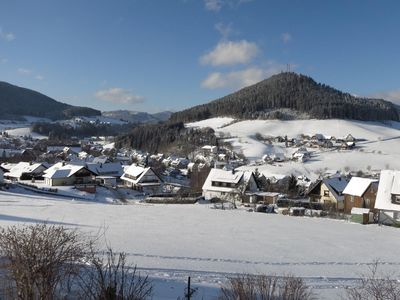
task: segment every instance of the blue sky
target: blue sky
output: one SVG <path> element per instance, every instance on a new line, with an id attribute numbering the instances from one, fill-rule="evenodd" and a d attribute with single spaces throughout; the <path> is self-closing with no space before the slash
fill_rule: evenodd
<path id="1" fill-rule="evenodd" d="M 318 81 L 357 95 L 378 96 L 400 103 L 400 1 L 341 0 L 323 1 L 301 0 L 120 0 L 116 1 L 88 0 L 40 0 L 34 1 L 2 0 L 0 4 L 0 80 L 39 91 L 57 100 L 76 105 L 90 106 L 102 110 L 125 109 L 154 112 L 165 110 L 177 110 L 207 102 L 286 69 L 288 63 L 294 71 L 308 75 Z"/>

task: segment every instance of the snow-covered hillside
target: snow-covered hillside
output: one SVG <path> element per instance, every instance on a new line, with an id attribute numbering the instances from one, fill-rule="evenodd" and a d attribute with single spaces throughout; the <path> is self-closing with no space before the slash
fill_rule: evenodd
<path id="1" fill-rule="evenodd" d="M 284 144 L 266 144 L 256 139 L 255 135 L 259 133 L 265 136 L 286 136 L 291 139 L 303 134 L 313 135 L 318 133 L 328 136 L 342 137 L 350 134 L 361 141 L 357 142 L 357 147 L 352 150 L 310 149 L 313 154 L 312 159 L 304 163 L 298 162 L 288 162 L 276 164 L 268 164 L 257 166 L 259 170 L 276 174 L 287 174 L 293 173 L 299 175 L 303 174 L 313 177 L 322 170 L 331 169 L 342 171 L 377 170 L 388 168 L 400 169 L 400 123 L 396 122 L 379 123 L 332 119 L 324 120 L 297 120 L 291 121 L 269 120 L 251 120 L 235 122 L 230 118 L 215 118 L 187 124 L 188 127 L 211 127 L 221 136 L 225 137 L 225 141 L 230 142 L 236 151 L 242 152 L 249 159 L 253 161 L 259 160 L 266 154 L 282 153 L 288 158 L 296 149 L 291 147 L 287 149 Z M 222 125 L 232 123 L 226 127 Z"/>
<path id="2" fill-rule="evenodd" d="M 19 128 L 16 128 L 7 130 L 5 131 L 9 134 L 8 135 L 16 137 L 22 137 L 29 136 L 33 138 L 34 139 L 47 139 L 48 137 L 37 133 L 32 131 L 30 127 L 23 127 Z"/>
<path id="3" fill-rule="evenodd" d="M 0 217 L 0 226 L 44 222 L 76 228 L 92 234 L 104 231 L 108 242 L 117 250 L 127 252 L 130 261 L 135 263 L 145 272 L 155 279 L 157 293 L 153 299 L 175 299 L 183 294 L 176 286 L 183 286 L 188 275 L 192 276 L 193 285 L 201 287 L 198 299 L 209 299 L 216 294 L 219 284 L 233 273 L 274 273 L 278 274 L 291 273 L 306 278 L 307 283 L 319 288 L 317 293 L 335 295 L 344 285 L 354 284 L 354 280 L 376 258 L 385 263 L 381 266 L 385 272 L 399 269 L 400 262 L 397 252 L 393 250 L 400 248 L 399 229 L 375 225 L 365 226 L 344 221 L 326 219 L 253 213 L 242 210 L 215 210 L 206 205 L 150 205 L 146 204 L 112 205 L 90 201 L 86 202 L 28 194 L 18 194 L 0 191 L 1 212 Z"/>

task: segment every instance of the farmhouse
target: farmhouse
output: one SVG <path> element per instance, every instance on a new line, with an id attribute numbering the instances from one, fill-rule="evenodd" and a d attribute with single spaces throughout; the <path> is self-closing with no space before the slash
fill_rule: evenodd
<path id="1" fill-rule="evenodd" d="M 133 164 L 127 168 L 121 178 L 123 181 L 125 186 L 149 194 L 155 194 L 163 192 L 163 179 L 150 167 L 146 168 L 139 166 Z"/>
<path id="2" fill-rule="evenodd" d="M 375 203 L 378 187 L 378 181 L 373 179 L 357 177 L 352 177 L 350 181 L 346 187 L 343 192 L 344 196 L 344 211 L 346 214 L 350 214 L 353 207 L 359 208 L 374 209 Z"/>
<path id="3" fill-rule="evenodd" d="M 381 213 L 379 217 L 381 222 L 383 218 L 388 219 L 393 222 L 400 221 L 400 171 L 388 170 L 382 170 L 381 172 L 377 195 L 375 203 L 375 209 L 380 209 Z"/>
<path id="4" fill-rule="evenodd" d="M 235 171 L 236 170 L 228 171 L 217 169 L 211 169 L 209 174 L 204 184 L 202 189 L 204 198 L 208 200 L 214 198 L 226 199 L 227 198 L 235 198 L 242 201 L 249 201 L 250 195 L 258 191 L 258 187 L 256 182 L 255 177 L 253 172 Z"/>
<path id="5" fill-rule="evenodd" d="M 80 165 L 75 165 L 69 164 L 65 165 L 64 163 L 57 163 L 46 171 L 45 175 L 43 176 L 46 184 L 50 186 L 68 186 L 82 184 L 92 184 L 94 179 L 95 173 L 94 173 L 84 166 Z"/>
<path id="6" fill-rule="evenodd" d="M 337 210 L 344 210 L 344 199 L 343 192 L 349 181 L 346 177 L 332 177 L 330 178 L 326 178 L 322 180 L 318 180 L 315 184 L 311 186 L 307 194 L 310 198 L 310 202 L 318 202 L 323 204 L 327 206 L 331 206 Z"/>

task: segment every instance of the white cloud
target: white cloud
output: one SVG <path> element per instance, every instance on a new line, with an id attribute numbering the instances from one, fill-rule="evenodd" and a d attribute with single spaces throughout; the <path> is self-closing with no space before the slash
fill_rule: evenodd
<path id="1" fill-rule="evenodd" d="M 24 75 L 28 75 L 32 74 L 32 70 L 24 68 L 18 68 L 17 71 L 19 74 Z"/>
<path id="2" fill-rule="evenodd" d="M 223 39 L 227 39 L 233 32 L 233 30 L 232 23 L 226 24 L 222 23 L 224 22 L 220 22 L 216 24 L 215 23 L 215 28 L 221 35 Z"/>
<path id="3" fill-rule="evenodd" d="M 122 88 L 118 88 L 114 87 L 116 88 L 110 88 L 106 90 L 100 90 L 95 93 L 95 97 L 101 100 L 115 103 L 130 104 L 140 103 L 144 101 L 144 97 L 137 95 L 135 95 L 129 91 Z"/>
<path id="4" fill-rule="evenodd" d="M 213 66 L 228 65 L 242 64 L 250 62 L 259 52 L 259 48 L 255 43 L 249 42 L 245 40 L 239 41 L 223 41 L 219 42 L 215 48 L 210 52 L 204 55 L 200 59 L 201 64 L 209 64 Z"/>
<path id="5" fill-rule="evenodd" d="M 286 32 L 281 35 L 281 40 L 282 38 L 283 43 L 287 44 L 288 43 L 292 40 L 292 35 L 290 33 Z"/>
<path id="6" fill-rule="evenodd" d="M 202 81 L 201 85 L 203 88 L 212 89 L 224 88 L 237 89 L 245 87 L 254 84 L 282 71 L 282 65 L 275 64 L 271 63 L 270 65 L 265 68 L 257 67 L 251 67 L 237 71 L 227 72 L 226 73 L 220 72 L 214 72 L 208 75 L 207 78 Z"/>
<path id="7" fill-rule="evenodd" d="M 376 98 L 383 99 L 390 101 L 396 104 L 400 105 L 400 89 L 398 90 L 386 91 L 370 95 L 370 97 Z"/>
<path id="8" fill-rule="evenodd" d="M 212 11 L 217 12 L 221 9 L 224 4 L 225 3 L 221 0 L 204 0 L 205 8 L 208 10 Z"/>
<path id="9" fill-rule="evenodd" d="M 44 77 L 42 75 L 38 74 L 35 76 L 35 79 L 40 80 L 40 81 L 44 79 Z"/>
<path id="10" fill-rule="evenodd" d="M 0 26 L 0 39 L 2 39 L 6 41 L 12 41 L 16 38 L 15 34 L 11 32 L 7 32 L 3 31 L 3 30 Z"/>
<path id="11" fill-rule="evenodd" d="M 247 3 L 252 1 L 254 0 L 204 0 L 204 4 L 206 9 L 211 11 L 218 12 L 225 6 L 229 6 L 231 8 L 236 8 L 242 4 Z"/>

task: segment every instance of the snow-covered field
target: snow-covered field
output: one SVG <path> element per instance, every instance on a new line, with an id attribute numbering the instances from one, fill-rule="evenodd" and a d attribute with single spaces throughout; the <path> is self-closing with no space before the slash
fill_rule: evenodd
<path id="1" fill-rule="evenodd" d="M 91 234 L 96 234 L 104 230 L 108 241 L 116 250 L 127 252 L 130 261 L 135 263 L 156 282 L 156 299 L 175 299 L 183 294 L 184 282 L 190 274 L 194 286 L 200 287 L 197 299 L 210 299 L 217 294 L 219 285 L 230 275 L 243 272 L 258 273 L 294 274 L 305 278 L 308 283 L 315 287 L 317 295 L 328 295 L 328 299 L 335 299 L 345 285 L 353 284 L 359 273 L 365 271 L 370 263 L 377 259 L 384 263 L 382 267 L 384 271 L 396 271 L 400 265 L 400 259 L 396 251 L 400 246 L 399 229 L 374 225 L 361 225 L 335 220 L 253 213 L 242 210 L 215 210 L 206 205 L 151 205 L 145 204 L 115 205 L 86 201 L 75 201 L 47 196 L 0 191 L 0 226 L 41 222 L 75 227 Z"/>
<path id="2" fill-rule="evenodd" d="M 314 152 L 313 158 L 305 163 L 295 162 L 289 162 L 270 165 L 266 164 L 256 167 L 261 171 L 271 174 L 285 174 L 306 175 L 313 178 L 322 170 L 331 169 L 342 171 L 347 171 L 393 169 L 400 169 L 400 122 L 379 123 L 332 119 L 326 120 L 299 120 L 291 121 L 269 120 L 251 120 L 235 122 L 227 126 L 222 126 L 233 122 L 232 118 L 215 118 L 187 124 L 188 127 L 211 127 L 220 135 L 227 137 L 226 141 L 230 142 L 236 151 L 242 152 L 250 160 L 260 160 L 264 154 L 282 153 L 289 158 L 296 148 L 285 148 L 283 144 L 275 144 L 271 145 L 265 144 L 255 138 L 255 134 L 259 133 L 265 136 L 288 136 L 288 138 L 294 138 L 302 134 L 314 134 L 319 133 L 329 136 L 342 137 L 350 134 L 358 139 L 365 139 L 357 143 L 357 149 L 351 150 L 309 149 Z"/>
<path id="3" fill-rule="evenodd" d="M 30 127 L 20 127 L 22 128 L 19 128 L 9 129 L 5 131 L 11 136 L 18 137 L 20 137 L 30 136 L 34 139 L 47 139 L 48 137 L 32 131 Z"/>

